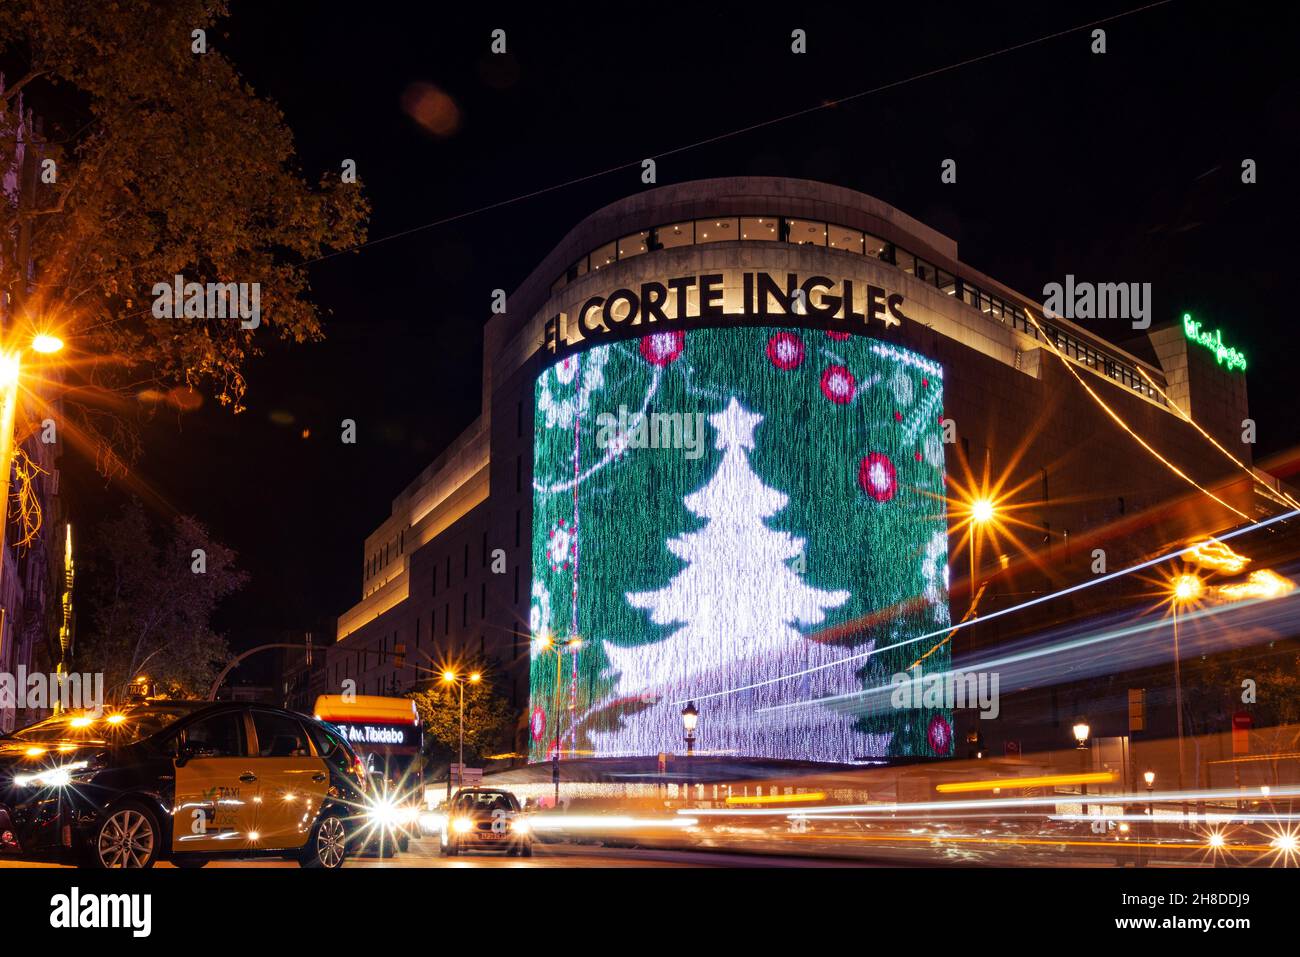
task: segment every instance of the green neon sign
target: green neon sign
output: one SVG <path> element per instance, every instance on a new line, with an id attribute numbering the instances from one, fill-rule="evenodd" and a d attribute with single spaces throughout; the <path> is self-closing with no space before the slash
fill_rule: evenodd
<path id="1" fill-rule="evenodd" d="M 1191 314 L 1185 313 L 1183 317 L 1183 325 L 1185 334 L 1188 339 L 1194 341 L 1215 353 L 1216 361 L 1230 370 L 1235 369 L 1246 370 L 1246 359 L 1243 353 L 1223 343 L 1220 330 L 1212 332 L 1202 329 L 1202 323 L 1192 319 Z"/>

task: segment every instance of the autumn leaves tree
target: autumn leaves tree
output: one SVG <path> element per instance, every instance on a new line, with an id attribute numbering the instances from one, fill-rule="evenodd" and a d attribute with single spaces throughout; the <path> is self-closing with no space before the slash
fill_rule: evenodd
<path id="1" fill-rule="evenodd" d="M 26 0 L 0 6 L 0 68 L 7 74 L 0 96 L 0 172 L 13 166 L 23 126 L 20 106 L 42 120 L 42 134 L 25 147 L 41 156 L 40 174 L 24 203 L 15 189 L 0 206 L 0 293 L 8 295 L 11 335 L 28 323 L 55 326 L 70 348 L 66 404 L 72 430 L 106 473 L 123 470 L 132 458 L 133 416 L 141 413 L 140 397 L 205 392 L 238 412 L 247 392 L 246 365 L 272 337 L 301 344 L 322 337 L 319 312 L 310 299 L 307 267 L 312 261 L 363 242 L 368 206 L 356 183 L 343 183 L 340 164 L 311 183 L 297 161 L 293 137 L 279 109 L 256 92 L 221 51 L 220 21 L 228 14 L 227 0 L 134 0 L 128 3 L 79 0 Z M 261 325 L 248 330 L 232 319 L 155 317 L 152 288 L 180 274 L 189 282 L 260 283 Z M 29 278 L 17 250 L 18 236 L 27 236 L 36 274 Z"/>

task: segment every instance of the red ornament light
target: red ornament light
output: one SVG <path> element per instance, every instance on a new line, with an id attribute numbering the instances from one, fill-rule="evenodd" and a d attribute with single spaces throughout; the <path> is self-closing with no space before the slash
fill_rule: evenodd
<path id="1" fill-rule="evenodd" d="M 837 404 L 847 404 L 853 400 L 856 389 L 856 380 L 846 367 L 838 365 L 831 365 L 826 368 L 822 374 L 820 386 L 823 394 L 830 401 Z"/>
<path id="2" fill-rule="evenodd" d="M 779 369 L 788 371 L 797 367 L 803 362 L 805 355 L 805 347 L 800 337 L 792 333 L 783 331 L 775 334 L 769 339 L 766 350 L 767 355 L 772 364 Z"/>
<path id="3" fill-rule="evenodd" d="M 952 744 L 952 733 L 950 725 L 944 717 L 936 715 L 929 724 L 927 736 L 931 748 L 936 754 L 943 755 L 948 753 Z"/>
<path id="4" fill-rule="evenodd" d="M 861 460 L 858 477 L 859 484 L 868 495 L 878 502 L 887 502 L 893 498 L 897 490 L 896 470 L 891 460 L 884 453 L 872 452 Z"/>
<path id="5" fill-rule="evenodd" d="M 657 366 L 665 366 L 676 360 L 682 353 L 684 349 L 684 331 L 670 331 L 650 335 L 642 338 L 639 347 L 642 356 L 647 362 Z"/>

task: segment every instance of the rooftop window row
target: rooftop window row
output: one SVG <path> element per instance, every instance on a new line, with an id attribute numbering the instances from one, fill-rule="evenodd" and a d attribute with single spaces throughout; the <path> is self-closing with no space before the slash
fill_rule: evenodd
<path id="1" fill-rule="evenodd" d="M 680 246 L 739 240 L 817 245 L 885 262 L 982 312 L 987 319 L 1007 324 L 1041 342 L 1049 336 L 1062 353 L 1163 405 L 1166 401 L 1132 364 L 1039 317 L 1040 332 L 1019 305 L 963 279 L 890 242 L 853 228 L 819 221 L 776 216 L 738 217 L 687 220 L 642 230 L 603 245 L 569 267 L 552 285 L 552 294 L 584 275 L 648 252 Z"/>

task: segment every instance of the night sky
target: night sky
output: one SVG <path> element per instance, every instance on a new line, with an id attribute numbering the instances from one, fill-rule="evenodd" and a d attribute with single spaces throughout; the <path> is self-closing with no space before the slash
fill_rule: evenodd
<path id="1" fill-rule="evenodd" d="M 373 207 L 370 248 L 311 266 L 315 298 L 325 312 L 326 343 L 304 347 L 273 346 L 249 370 L 248 412 L 236 417 L 209 401 L 195 414 L 163 416 L 150 426 L 138 474 L 171 508 L 196 515 L 240 555 L 252 581 L 221 615 L 232 646 L 247 646 L 273 628 L 308 628 L 359 599 L 363 537 L 389 514 L 391 499 L 478 414 L 482 337 L 492 288 L 514 289 L 574 223 L 599 207 L 641 189 L 640 159 L 657 156 L 659 185 L 740 173 L 819 179 L 875 195 L 958 240 L 962 260 L 1031 296 L 1068 273 L 1095 282 L 1152 282 L 1157 325 L 1192 310 L 1244 350 L 1260 456 L 1299 444 L 1291 307 L 1297 267 L 1295 186 L 1300 95 L 1295 60 L 1296 16 L 1261 6 L 1259 21 L 1244 17 L 1245 6 L 1172 2 L 1106 24 L 1108 53 L 1094 56 L 1086 29 L 668 156 L 670 150 L 1117 14 L 1140 4 L 855 5 L 820 12 L 802 3 L 775 19 L 752 5 L 612 8 L 462 15 L 441 4 L 375 4 L 234 0 L 233 15 L 210 41 L 285 112 L 309 180 L 353 157 Z M 82 528 L 115 506 L 121 494 L 68 455 L 64 490 Z M 420 82 L 443 90 L 456 103 L 460 124 L 450 136 L 434 136 L 403 109 L 403 94 Z M 384 237 L 619 166 L 621 170 L 384 242 Z M 1134 335 L 1124 322 L 1083 323 L 1115 342 Z M 489 56 L 490 31 L 506 29 L 509 56 Z M 958 184 L 940 184 L 940 163 L 949 156 L 958 162 Z M 790 30 L 808 31 L 809 53 L 790 54 Z M 356 446 L 338 441 L 343 418 L 359 423 Z M 1241 160 L 1258 161 L 1258 184 L 1240 183 Z"/>

